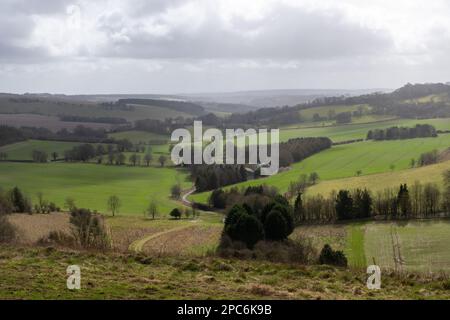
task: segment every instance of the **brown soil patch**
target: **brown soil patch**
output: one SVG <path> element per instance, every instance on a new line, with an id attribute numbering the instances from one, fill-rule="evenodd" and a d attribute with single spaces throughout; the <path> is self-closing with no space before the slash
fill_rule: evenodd
<path id="1" fill-rule="evenodd" d="M 212 246 L 218 243 L 222 229 L 222 226 L 193 226 L 180 230 L 166 233 L 146 243 L 143 248 L 143 252 L 151 253 L 156 252 L 160 254 L 180 254 L 194 252 L 204 247 Z"/>
<path id="2" fill-rule="evenodd" d="M 113 244 L 114 249 L 118 250 L 123 252 L 128 251 L 130 244 L 137 240 L 147 236 L 161 232 L 161 228 L 159 227 L 136 228 L 130 227 L 111 227 L 111 236 Z"/>
<path id="3" fill-rule="evenodd" d="M 51 213 L 49 214 L 35 214 L 31 215 L 27 214 L 13 214 L 8 216 L 8 220 L 17 228 L 18 234 L 18 242 L 26 244 L 33 244 L 43 237 L 47 236 L 52 231 L 58 231 L 70 234 L 71 232 L 70 221 L 70 216 L 66 213 Z"/>

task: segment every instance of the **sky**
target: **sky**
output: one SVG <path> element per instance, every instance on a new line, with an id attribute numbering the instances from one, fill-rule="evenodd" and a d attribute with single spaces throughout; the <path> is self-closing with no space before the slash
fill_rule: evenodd
<path id="1" fill-rule="evenodd" d="M 406 83 L 439 82 L 450 82 L 450 1 L 444 0 L 264 0 L 60 0 L 0 0 L 0 92 L 40 92 L 74 94 L 129 93 L 175 93 L 218 92 L 273 89 L 347 89 L 398 88 Z"/>

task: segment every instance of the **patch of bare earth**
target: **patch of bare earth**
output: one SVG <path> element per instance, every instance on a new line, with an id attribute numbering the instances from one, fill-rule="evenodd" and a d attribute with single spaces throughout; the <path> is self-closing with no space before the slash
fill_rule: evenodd
<path id="1" fill-rule="evenodd" d="M 111 230 L 111 236 L 113 244 L 114 249 L 119 251 L 124 252 L 128 251 L 130 244 L 137 240 L 147 236 L 161 232 L 161 227 L 148 227 L 144 228 L 126 227 L 113 227 L 109 230 Z"/>
<path id="2" fill-rule="evenodd" d="M 8 220 L 17 228 L 18 234 L 18 242 L 25 244 L 34 244 L 43 237 L 47 236 L 51 231 L 59 231 L 70 235 L 71 231 L 70 216 L 66 213 L 52 213 L 48 214 L 35 214 L 31 215 L 27 214 L 13 214 L 8 216 Z"/>
<path id="3" fill-rule="evenodd" d="M 190 252 L 196 248 L 209 246 L 213 244 L 218 243 L 222 229 L 222 227 L 204 226 L 193 226 L 180 230 L 166 233 L 147 242 L 143 248 L 143 252 L 149 253 L 180 254 Z"/>

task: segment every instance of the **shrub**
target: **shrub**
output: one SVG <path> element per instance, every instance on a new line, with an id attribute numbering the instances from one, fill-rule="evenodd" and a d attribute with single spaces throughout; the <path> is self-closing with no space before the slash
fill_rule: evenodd
<path id="1" fill-rule="evenodd" d="M 103 217 L 86 209 L 74 209 L 71 213 L 70 222 L 73 226 L 73 235 L 76 241 L 80 246 L 84 248 L 88 248 L 105 249 L 110 247 L 110 243 L 109 239 L 107 235 L 106 228 L 103 219 Z"/>
<path id="2" fill-rule="evenodd" d="M 72 236 L 60 231 L 51 231 L 48 235 L 41 238 L 37 241 L 38 246 L 39 245 L 58 245 L 63 246 L 72 247 L 76 246 L 77 242 L 75 238 Z"/>
<path id="3" fill-rule="evenodd" d="M 348 263 L 345 254 L 341 251 L 336 250 L 336 251 L 333 250 L 330 245 L 326 244 L 325 244 L 321 251 L 319 258 L 319 263 L 322 264 L 341 266 L 346 267 Z"/>
<path id="4" fill-rule="evenodd" d="M 16 238 L 16 229 L 8 220 L 6 216 L 0 216 L 0 243 L 8 243 L 14 241 Z"/>
<path id="5" fill-rule="evenodd" d="M 176 184 L 171 187 L 171 194 L 172 198 L 176 199 L 180 199 L 181 197 L 181 192 L 182 192 L 180 184 Z"/>
<path id="6" fill-rule="evenodd" d="M 7 193 L 6 193 L 1 190 L 0 191 L 0 215 L 3 215 L 12 213 L 14 210 L 14 206 L 10 198 Z"/>
<path id="7" fill-rule="evenodd" d="M 235 240 L 241 241 L 241 242 L 245 243 L 248 248 L 252 249 L 257 242 L 264 239 L 264 229 L 260 221 L 256 217 L 246 214 L 242 214 L 239 218 L 236 224 L 230 227 L 235 230 L 231 233 L 235 235 Z"/>
<path id="8" fill-rule="evenodd" d="M 182 214 L 180 210 L 177 208 L 174 209 L 170 212 L 170 216 L 176 219 L 180 219 Z"/>
<path id="9" fill-rule="evenodd" d="M 31 206 L 31 204 L 18 187 L 14 187 L 10 192 L 10 198 L 12 203 L 14 207 L 14 212 L 23 213 L 32 211 Z"/>
<path id="10" fill-rule="evenodd" d="M 287 238 L 287 234 L 288 228 L 287 223 L 280 211 L 273 209 L 268 215 L 264 225 L 266 237 L 268 240 L 272 240 L 276 241 L 283 240 Z"/>

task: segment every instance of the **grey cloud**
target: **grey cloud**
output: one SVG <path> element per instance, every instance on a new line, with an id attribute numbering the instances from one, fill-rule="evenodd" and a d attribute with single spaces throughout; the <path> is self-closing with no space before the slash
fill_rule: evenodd
<path id="1" fill-rule="evenodd" d="M 385 34 L 381 34 L 369 29 L 347 22 L 337 14 L 314 12 L 306 12 L 295 8 L 279 6 L 267 20 L 249 23 L 247 21 L 234 19 L 232 23 L 237 31 L 227 29 L 215 15 L 210 15 L 198 30 L 187 32 L 181 28 L 171 30 L 167 36 L 155 36 L 147 33 L 138 27 L 128 29 L 126 35 L 132 41 L 112 45 L 108 49 L 108 53 L 117 56 L 140 58 L 194 58 L 203 59 L 226 58 L 260 58 L 311 59 L 370 54 L 374 54 L 387 49 L 392 45 L 391 39 Z M 244 36 L 251 32 L 258 33 L 253 37 Z"/>

